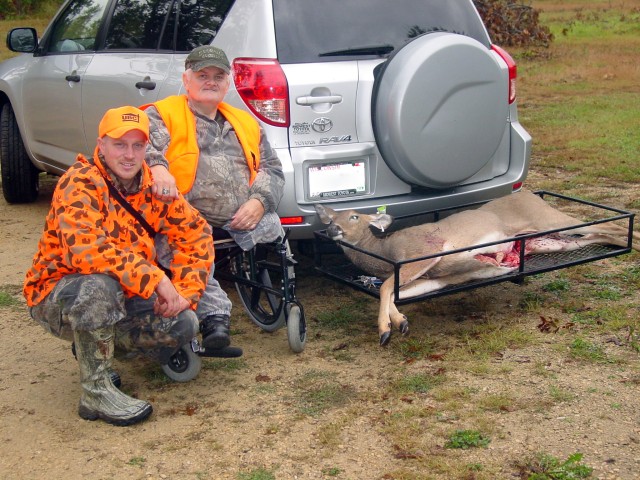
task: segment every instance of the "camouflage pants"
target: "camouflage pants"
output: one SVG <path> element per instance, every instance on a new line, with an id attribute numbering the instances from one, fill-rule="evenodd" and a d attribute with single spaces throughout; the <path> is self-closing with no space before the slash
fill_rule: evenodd
<path id="1" fill-rule="evenodd" d="M 245 251 L 250 250 L 260 243 L 269 243 L 284 238 L 285 233 L 278 216 L 275 212 L 265 214 L 254 229 L 247 231 L 241 231 L 233 230 L 228 226 L 230 222 L 222 226 L 224 230 L 228 231 L 236 243 Z"/>
<path id="2" fill-rule="evenodd" d="M 227 295 L 218 282 L 214 277 L 215 266 L 213 265 L 208 279 L 206 287 L 196 307 L 196 313 L 198 320 L 202 320 L 210 315 L 225 315 L 230 316 L 232 307 L 232 304 Z M 171 263 L 173 256 L 165 235 L 157 235 L 155 241 L 156 253 L 159 263 L 163 266 L 168 268 Z"/>
<path id="3" fill-rule="evenodd" d="M 147 300 L 140 297 L 126 298 L 119 283 L 111 277 L 101 274 L 73 274 L 62 278 L 50 294 L 39 304 L 30 309 L 30 316 L 55 336 L 73 342 L 73 330 L 88 331 L 112 327 L 115 329 L 115 345 L 117 354 L 142 354 L 164 364 L 180 347 L 193 339 L 198 331 L 198 323 L 195 312 L 188 309 L 174 317 L 166 318 L 155 315 L 153 309 L 155 294 Z"/>
<path id="4" fill-rule="evenodd" d="M 249 250 L 259 243 L 268 243 L 284 238 L 284 231 L 280 223 L 279 217 L 274 213 L 266 213 L 254 230 L 248 231 L 237 231 L 230 229 L 225 224 L 222 228 L 228 231 L 233 240 L 245 251 Z M 205 290 L 198 303 L 196 310 L 197 318 L 201 321 L 209 315 L 231 315 L 232 304 L 226 293 L 214 277 L 215 266 L 212 267 Z M 155 240 L 156 254 L 159 263 L 168 269 L 174 256 L 165 235 L 157 235 Z"/>

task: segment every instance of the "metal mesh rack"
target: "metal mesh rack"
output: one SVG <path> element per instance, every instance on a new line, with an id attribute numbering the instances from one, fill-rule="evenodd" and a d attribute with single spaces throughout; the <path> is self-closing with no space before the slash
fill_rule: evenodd
<path id="1" fill-rule="evenodd" d="M 621 226 L 623 221 L 628 231 L 628 241 L 626 246 L 622 247 L 610 245 L 591 245 L 572 251 L 530 255 L 521 254 L 521 261 L 518 269 L 507 274 L 492 278 L 472 281 L 462 284 L 447 286 L 439 290 L 408 298 L 399 297 L 398 274 L 394 285 L 396 304 L 400 305 L 508 281 L 519 283 L 527 276 L 560 269 L 621 255 L 631 252 L 634 214 L 609 207 L 549 192 L 535 192 L 547 199 L 560 202 L 567 208 L 579 207 L 589 209 L 591 214 L 601 218 L 572 227 L 579 228 L 599 223 L 616 222 Z M 489 245 L 540 237 L 569 229 L 556 229 L 504 240 L 487 244 L 477 245 L 401 262 L 396 262 L 363 250 L 340 241 L 333 241 L 324 230 L 315 231 L 315 266 L 316 270 L 332 279 L 375 297 L 379 297 L 379 288 L 381 280 L 370 276 L 352 264 L 339 247 L 352 249 L 387 262 L 398 272 L 403 265 L 428 258 L 449 255 L 462 251 Z M 424 213 L 410 217 L 430 216 L 439 218 L 443 211 Z M 400 220 L 411 221 L 409 217 L 401 217 Z M 460 209 L 475 207 L 476 203 Z"/>

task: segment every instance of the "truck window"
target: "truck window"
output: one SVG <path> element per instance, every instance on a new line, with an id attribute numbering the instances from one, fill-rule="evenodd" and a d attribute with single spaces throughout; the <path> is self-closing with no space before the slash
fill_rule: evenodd
<path id="1" fill-rule="evenodd" d="M 47 53 L 66 52 L 76 52 L 88 50 L 94 50 L 96 41 L 97 34 L 108 0 L 80 0 L 75 2 L 70 3 L 65 10 L 58 18 L 52 30 L 51 36 L 48 44 Z"/>
<path id="2" fill-rule="evenodd" d="M 112 17 L 109 23 L 104 49 L 121 49 L 154 50 L 186 52 L 197 46 L 211 43 L 235 0 L 118 0 Z"/>

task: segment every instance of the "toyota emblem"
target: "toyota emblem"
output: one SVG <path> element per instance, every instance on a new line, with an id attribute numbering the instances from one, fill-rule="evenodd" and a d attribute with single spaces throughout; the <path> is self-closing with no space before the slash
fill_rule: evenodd
<path id="1" fill-rule="evenodd" d="M 330 131 L 332 129 L 333 125 L 332 121 L 328 118 L 324 117 L 316 118 L 312 123 L 312 128 L 315 132 L 322 133 Z"/>

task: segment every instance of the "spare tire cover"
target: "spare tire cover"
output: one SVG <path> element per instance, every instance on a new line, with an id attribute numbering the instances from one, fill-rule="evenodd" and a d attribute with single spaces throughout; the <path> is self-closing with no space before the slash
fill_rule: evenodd
<path id="1" fill-rule="evenodd" d="M 489 49 L 476 40 L 462 35 L 440 32 L 423 35 L 408 43 L 384 64 L 376 81 L 372 101 L 372 120 L 376 142 L 385 162 L 396 175 L 409 184 L 433 188 L 447 188 L 464 182 L 483 168 L 493 157 L 503 137 L 508 119 L 508 78 Z"/>

